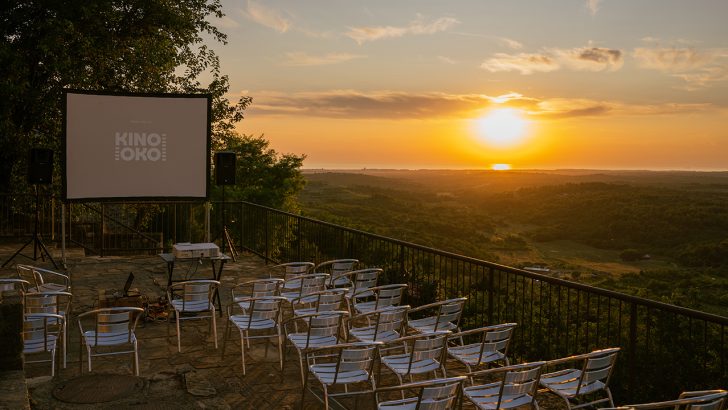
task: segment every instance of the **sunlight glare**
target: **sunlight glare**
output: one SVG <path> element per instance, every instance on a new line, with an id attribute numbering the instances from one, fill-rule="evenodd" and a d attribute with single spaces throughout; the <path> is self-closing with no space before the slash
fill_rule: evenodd
<path id="1" fill-rule="evenodd" d="M 509 164 L 502 163 L 498 163 L 496 164 L 492 164 L 491 166 L 491 170 L 496 171 L 502 171 L 511 170 L 511 165 Z"/>
<path id="2" fill-rule="evenodd" d="M 479 120 L 478 129 L 482 139 L 490 145 L 500 147 L 512 147 L 517 145 L 522 142 L 526 134 L 528 123 L 522 116 L 522 111 L 516 109 L 506 108 L 500 108 L 489 112 Z"/>

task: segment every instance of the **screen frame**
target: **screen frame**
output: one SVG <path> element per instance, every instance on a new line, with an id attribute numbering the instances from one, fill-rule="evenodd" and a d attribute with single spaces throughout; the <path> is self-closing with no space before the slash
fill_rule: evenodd
<path id="1" fill-rule="evenodd" d="M 211 193 L 211 162 L 212 128 L 211 120 L 212 116 L 212 95 L 208 93 L 150 93 L 116 92 L 70 89 L 64 89 L 62 99 L 62 128 L 60 161 L 62 184 L 62 201 L 67 202 L 97 202 L 126 201 L 143 202 L 148 201 L 159 202 L 183 200 L 188 201 L 208 201 Z M 107 96 L 167 98 L 175 99 L 180 98 L 199 98 L 206 99 L 206 122 L 205 183 L 205 196 L 144 196 L 94 197 L 68 198 L 67 161 L 67 144 L 68 94 L 77 94 Z"/>

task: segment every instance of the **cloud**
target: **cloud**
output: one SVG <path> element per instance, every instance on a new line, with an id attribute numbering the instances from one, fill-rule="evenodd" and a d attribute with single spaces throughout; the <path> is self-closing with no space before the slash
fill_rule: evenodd
<path id="1" fill-rule="evenodd" d="M 635 48 L 632 54 L 641 68 L 660 71 L 682 80 L 687 90 L 695 90 L 706 87 L 716 82 L 728 81 L 728 49 L 720 49 L 698 50 L 687 47 L 661 47 L 657 46 L 650 48 L 645 47 Z"/>
<path id="2" fill-rule="evenodd" d="M 250 110 L 250 115 L 263 116 L 299 116 L 344 119 L 366 119 L 399 120 L 416 119 L 423 120 L 443 118 L 460 119 L 471 119 L 482 115 L 483 111 L 496 106 L 522 109 L 530 116 L 545 119 L 616 116 L 645 116 L 688 113 L 708 110 L 714 108 L 709 104 L 686 104 L 670 103 L 649 105 L 629 104 L 617 101 L 604 101 L 584 99 L 555 98 L 543 99 L 528 97 L 516 92 L 495 96 L 478 94 L 416 93 L 393 91 L 363 92 L 354 90 L 335 90 L 323 92 L 310 92 L 286 93 L 266 91 L 247 93 L 256 99 Z"/>
<path id="3" fill-rule="evenodd" d="M 284 64 L 292 66 L 316 66 L 336 64 L 358 59 L 363 58 L 366 56 L 346 53 L 332 53 L 316 56 L 310 55 L 304 52 L 290 52 L 285 54 L 287 59 Z"/>
<path id="4" fill-rule="evenodd" d="M 499 38 L 499 41 L 505 46 L 509 48 L 514 50 L 518 50 L 523 48 L 523 44 L 515 40 L 508 38 Z"/>
<path id="5" fill-rule="evenodd" d="M 444 56 L 437 56 L 438 60 L 439 60 L 444 63 L 453 65 L 458 63 L 457 62 L 457 61 L 451 58 Z"/>
<path id="6" fill-rule="evenodd" d="M 623 54 L 620 50 L 595 47 L 586 47 L 582 48 L 562 49 L 551 49 L 551 52 L 564 64 L 577 71 L 605 71 L 603 70 L 616 71 L 622 67 L 624 60 Z"/>
<path id="7" fill-rule="evenodd" d="M 598 11 L 601 0 L 587 0 L 586 6 L 592 16 L 596 15 Z"/>
<path id="8" fill-rule="evenodd" d="M 585 47 L 581 48 L 563 49 L 553 48 L 545 49 L 538 53 L 520 53 L 516 54 L 498 53 L 481 64 L 481 68 L 485 69 L 491 72 L 504 72 L 515 71 L 527 76 L 536 72 L 548 72 L 557 70 L 564 67 L 579 71 L 600 71 L 607 70 L 614 71 L 620 69 L 623 64 L 623 54 L 620 50 L 594 47 Z"/>
<path id="9" fill-rule="evenodd" d="M 406 27 L 386 26 L 375 26 L 353 27 L 344 34 L 361 45 L 368 41 L 373 41 L 388 38 L 392 38 L 401 37 L 407 35 L 418 35 L 433 34 L 444 31 L 459 23 L 457 19 L 450 17 L 442 17 L 432 21 L 426 21 L 423 16 L 418 15 L 417 19 L 411 22 Z"/>
<path id="10" fill-rule="evenodd" d="M 524 53 L 515 54 L 497 53 L 491 58 L 482 63 L 480 67 L 491 72 L 517 71 L 524 75 L 528 75 L 537 72 L 548 72 L 556 70 L 560 67 L 559 63 L 549 56 L 544 54 Z"/>
<path id="11" fill-rule="evenodd" d="M 248 0 L 246 9 L 243 13 L 246 17 L 259 24 L 273 29 L 281 33 L 287 32 L 291 27 L 291 22 L 281 14 L 281 12 L 277 10 L 269 8 L 252 0 Z"/>

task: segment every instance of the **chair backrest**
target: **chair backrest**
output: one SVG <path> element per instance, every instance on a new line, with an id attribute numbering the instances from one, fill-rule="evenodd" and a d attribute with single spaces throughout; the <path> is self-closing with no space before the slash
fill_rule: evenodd
<path id="1" fill-rule="evenodd" d="M 455 404 L 462 384 L 465 379 L 464 377 L 446 379 L 438 379 L 432 380 L 422 387 L 418 396 L 418 400 L 415 408 L 421 410 L 443 410 L 455 408 Z"/>
<path id="2" fill-rule="evenodd" d="M 400 336 L 405 334 L 406 326 L 407 312 L 410 306 L 406 305 L 387 308 L 366 313 L 353 318 L 351 322 L 358 321 L 366 318 L 367 328 L 373 328 L 373 341 L 377 341 L 378 337 L 386 332 L 396 331 Z"/>
<path id="3" fill-rule="evenodd" d="M 462 315 L 464 304 L 466 300 L 465 298 L 458 298 L 456 299 L 452 299 L 440 302 L 440 305 L 436 315 L 434 331 L 447 330 L 453 325 L 456 329 L 459 325 L 459 322 Z"/>
<path id="4" fill-rule="evenodd" d="M 421 361 L 428 360 L 433 360 L 437 361 L 444 366 L 448 338 L 450 331 L 442 331 L 442 332 L 419 334 L 398 339 L 403 341 L 409 345 L 407 352 L 409 356 L 408 364 L 406 374 L 410 373 L 414 364 Z M 396 340 L 389 343 L 395 344 Z"/>
<path id="5" fill-rule="evenodd" d="M 244 282 L 236 285 L 231 288 L 231 298 L 233 302 L 238 302 L 242 298 L 255 298 L 278 295 L 280 285 L 283 281 L 283 279 L 277 278 L 270 278 L 268 279 L 260 279 Z"/>
<path id="6" fill-rule="evenodd" d="M 16 267 L 17 278 L 23 280 L 24 280 L 30 284 L 29 286 L 37 289 L 42 282 L 38 284 L 38 277 L 34 270 L 34 266 L 22 264 L 17 264 Z"/>
<path id="7" fill-rule="evenodd" d="M 495 403 L 490 402 L 495 409 L 499 409 L 504 402 L 523 401 L 520 405 L 525 405 L 532 404 L 535 399 L 539 383 L 540 377 L 544 368 L 545 362 L 532 362 L 515 365 L 507 366 L 501 368 L 493 369 L 502 375 L 499 381 L 499 387 L 497 397 L 490 396 Z M 474 375 L 478 373 L 487 373 L 488 371 L 471 373 Z"/>
<path id="8" fill-rule="evenodd" d="M 182 300 L 181 311 L 196 311 L 213 310 L 214 306 L 213 299 L 215 292 L 219 285 L 219 282 L 214 280 L 194 280 L 175 283 L 168 288 L 168 298 L 171 300 Z"/>
<path id="9" fill-rule="evenodd" d="M 355 294 L 357 293 L 362 294 L 363 291 L 377 286 L 378 278 L 383 271 L 381 268 L 369 268 L 365 269 L 357 270 L 343 274 L 351 278 L 352 286 L 348 294 Z"/>
<path id="10" fill-rule="evenodd" d="M 23 317 L 23 329 L 21 333 L 24 344 L 24 353 L 48 352 L 55 348 L 58 338 L 60 332 L 64 322 L 64 317 L 58 314 L 44 313 L 25 313 Z"/>
<path id="11" fill-rule="evenodd" d="M 322 262 L 315 266 L 314 272 L 319 273 L 328 273 L 331 278 L 329 286 L 333 286 L 333 282 L 342 274 L 355 270 L 359 262 L 357 259 L 335 259 Z"/>
<path id="12" fill-rule="evenodd" d="M 311 308 L 316 312 L 336 311 L 344 309 L 345 295 L 345 289 L 328 289 L 321 291 L 307 294 L 292 300 L 291 303 L 294 311 L 298 309 L 307 307 Z"/>
<path id="13" fill-rule="evenodd" d="M 342 311 L 331 311 L 329 312 L 317 313 L 303 316 L 308 318 L 308 325 L 306 343 L 303 347 L 306 348 L 310 346 L 312 341 L 320 338 L 334 336 L 338 344 L 341 339 L 344 321 L 344 319 L 348 314 L 348 312 Z"/>
<path id="14" fill-rule="evenodd" d="M 276 265 L 269 268 L 269 277 L 273 278 L 274 277 L 281 278 L 285 280 L 301 275 L 309 273 L 314 268 L 315 264 L 311 262 L 289 262 Z"/>
<path id="15" fill-rule="evenodd" d="M 398 306 L 402 301 L 407 285 L 405 284 L 390 284 L 388 285 L 381 285 L 355 292 L 351 297 L 352 305 L 356 308 L 357 304 L 366 302 L 370 305 L 373 298 L 373 306 L 371 306 L 371 310 L 378 310 L 392 306 Z"/>
<path id="16" fill-rule="evenodd" d="M 124 344 L 131 342 L 139 318 L 144 311 L 142 308 L 130 307 L 108 307 L 81 313 L 78 317 L 79 328 L 82 334 L 92 329 L 88 326 L 84 326 L 84 322 L 86 318 L 93 318 L 93 332 L 94 341 L 96 346 L 104 346 Z"/>
<path id="17" fill-rule="evenodd" d="M 25 313 L 33 314 L 34 313 L 44 313 L 66 315 L 68 314 L 71 306 L 72 294 L 68 292 L 57 292 L 50 291 L 46 292 L 26 293 L 24 296 L 24 307 Z"/>
<path id="18" fill-rule="evenodd" d="M 579 380 L 575 390 L 575 395 L 580 395 L 582 388 L 589 392 L 593 391 L 589 386 L 595 383 L 602 383 L 604 388 L 608 387 L 609 382 L 616 360 L 620 348 L 609 348 L 594 351 L 586 355 Z"/>
<path id="19" fill-rule="evenodd" d="M 663 409 L 686 410 L 724 410 L 728 402 L 728 391 L 724 390 L 705 390 L 701 391 L 688 391 L 681 393 L 678 399 L 666 401 L 625 405 L 605 410 L 650 410 Z"/>
<path id="20" fill-rule="evenodd" d="M 1 300 L 4 292 L 12 292 L 18 295 L 23 295 L 27 290 L 30 284 L 27 280 L 22 279 L 10 278 L 4 279 L 0 279 L 0 298 Z"/>
<path id="21" fill-rule="evenodd" d="M 328 274 L 318 273 L 313 273 L 300 276 L 296 280 L 300 280 L 300 285 L 297 290 L 297 298 L 302 298 L 302 297 L 326 290 L 326 282 L 329 276 Z"/>
<path id="22" fill-rule="evenodd" d="M 351 372 L 359 370 L 363 370 L 369 375 L 371 375 L 377 353 L 378 344 L 370 343 L 352 343 L 339 349 L 336 368 L 333 383 L 334 385 L 339 381 L 339 377 L 344 373 L 344 377 L 347 377 L 346 372 Z"/>
<path id="23" fill-rule="evenodd" d="M 501 353 L 504 357 L 507 356 L 510 343 L 513 331 L 516 327 L 516 323 L 508 323 L 484 328 L 482 333 L 481 344 L 478 363 L 482 362 L 485 357 L 495 352 Z"/>
<path id="24" fill-rule="evenodd" d="M 249 307 L 247 315 L 248 319 L 247 327 L 251 329 L 253 322 L 265 320 L 271 320 L 279 324 L 281 317 L 281 306 L 282 302 L 285 302 L 285 298 L 277 296 L 267 296 L 265 297 L 261 297 L 245 299 L 246 302 L 249 303 Z"/>

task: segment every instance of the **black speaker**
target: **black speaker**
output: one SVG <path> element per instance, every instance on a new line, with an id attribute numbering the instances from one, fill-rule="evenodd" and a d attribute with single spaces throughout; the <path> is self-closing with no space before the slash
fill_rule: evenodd
<path id="1" fill-rule="evenodd" d="M 32 148 L 30 151 L 28 166 L 28 184 L 49 184 L 52 182 L 53 164 L 53 150 L 45 148 Z"/>
<path id="2" fill-rule="evenodd" d="M 236 173 L 236 152 L 228 151 L 215 152 L 215 179 L 217 185 L 235 185 Z"/>

